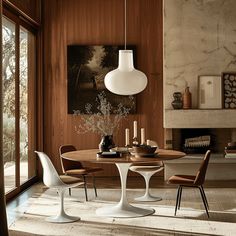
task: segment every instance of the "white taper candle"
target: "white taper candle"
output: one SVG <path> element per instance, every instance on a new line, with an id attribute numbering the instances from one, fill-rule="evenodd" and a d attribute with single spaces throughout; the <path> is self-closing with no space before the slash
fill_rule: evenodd
<path id="1" fill-rule="evenodd" d="M 137 121 L 134 121 L 133 124 L 134 132 L 134 136 L 132 137 L 137 138 Z"/>
<path id="2" fill-rule="evenodd" d="M 125 146 L 129 146 L 130 144 L 129 130 L 127 127 L 125 130 Z"/>
<path id="3" fill-rule="evenodd" d="M 143 128 L 141 128 L 141 144 L 144 144 L 145 142 L 145 129 Z"/>

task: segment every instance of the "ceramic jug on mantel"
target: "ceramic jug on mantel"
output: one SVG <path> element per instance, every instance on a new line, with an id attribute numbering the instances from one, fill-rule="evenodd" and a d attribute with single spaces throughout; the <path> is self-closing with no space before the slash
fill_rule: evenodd
<path id="1" fill-rule="evenodd" d="M 190 93 L 189 88 L 190 87 L 186 87 L 185 90 L 185 92 L 183 94 L 183 109 L 191 109 L 192 105 L 191 91 Z"/>

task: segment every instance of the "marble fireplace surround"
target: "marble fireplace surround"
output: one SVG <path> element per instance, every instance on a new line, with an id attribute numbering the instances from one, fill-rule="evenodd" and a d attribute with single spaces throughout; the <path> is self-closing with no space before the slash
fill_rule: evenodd
<path id="1" fill-rule="evenodd" d="M 236 13 L 235 15 L 236 4 L 236 0 L 163 0 L 163 26 L 164 24 L 163 45 L 164 49 L 163 56 L 163 80 L 164 110 L 165 148 L 173 148 L 172 143 L 174 129 L 190 128 L 221 128 L 223 133 L 223 129 L 231 129 L 231 134 L 222 141 L 236 140 L 236 110 L 228 109 L 216 109 L 212 110 L 208 109 L 198 109 L 198 77 L 201 75 L 219 75 L 223 72 L 236 71 Z M 236 159 L 225 159 L 222 151 L 221 153 L 215 154 L 210 163 L 207 179 L 236 179 L 235 171 L 236 165 Z M 165 163 L 165 179 L 176 173 L 189 174 L 188 171 L 194 173 L 197 169 L 204 155 L 189 155 L 174 163 Z M 186 86 L 189 86 L 192 94 L 192 109 L 184 110 L 174 110 L 171 105 L 174 92 L 184 92 Z"/>
<path id="2" fill-rule="evenodd" d="M 198 88 L 198 76 L 203 75 L 220 75 L 224 71 L 236 71 L 236 13 L 235 15 L 236 4 L 235 0 L 163 0 L 164 14 L 163 13 L 164 30 L 164 66 L 163 70 L 164 76 L 164 109 L 172 109 L 171 102 L 173 99 L 173 93 L 177 91 L 183 92 L 186 86 L 188 85 L 192 94 L 192 106 L 194 109 L 198 108 L 197 100 Z"/>
<path id="3" fill-rule="evenodd" d="M 236 13 L 235 15 L 236 4 L 236 0 L 163 0 L 163 16 L 164 32 L 163 39 L 164 45 L 163 62 L 163 77 L 164 81 L 163 85 L 164 103 L 164 128 L 168 129 L 177 128 L 236 128 L 236 110 L 228 109 L 204 110 L 198 109 L 198 76 L 203 75 L 220 75 L 224 71 L 236 71 Z M 173 93 L 178 91 L 183 92 L 186 86 L 189 86 L 192 94 L 192 109 L 184 110 L 174 110 L 171 105 L 173 98 Z"/>

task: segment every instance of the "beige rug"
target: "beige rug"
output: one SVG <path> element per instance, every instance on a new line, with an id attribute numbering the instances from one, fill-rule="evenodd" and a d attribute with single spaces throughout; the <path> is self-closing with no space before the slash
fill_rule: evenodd
<path id="1" fill-rule="evenodd" d="M 11 235 L 21 236 L 22 235 L 72 236 L 83 235 L 126 235 L 131 236 L 162 235 L 223 235 L 236 236 L 236 189 L 206 189 L 206 193 L 210 207 L 210 219 L 207 218 L 200 197 L 200 195 L 196 189 L 184 189 L 182 197 L 181 208 L 177 213 L 175 218 L 174 213 L 176 189 L 152 189 L 153 195 L 161 196 L 163 200 L 158 202 L 146 203 L 135 203 L 132 198 L 142 195 L 143 190 L 139 189 L 129 189 L 127 193 L 130 201 L 136 206 L 149 207 L 156 209 L 154 215 L 136 218 L 104 218 L 97 216 L 95 212 L 97 208 L 114 203 L 119 200 L 120 194 L 120 189 L 98 189 L 99 198 L 95 199 L 93 189 L 89 189 L 90 202 L 84 202 L 84 193 L 82 189 L 73 189 L 71 197 L 66 194 L 65 203 L 66 212 L 71 215 L 80 216 L 82 221 L 66 224 L 54 224 L 45 222 L 44 218 L 56 214 L 58 207 L 58 202 L 57 195 L 55 190 L 51 189 L 42 194 L 37 194 L 28 200 L 27 206 L 20 206 L 15 210 L 23 215 L 10 226 Z"/>

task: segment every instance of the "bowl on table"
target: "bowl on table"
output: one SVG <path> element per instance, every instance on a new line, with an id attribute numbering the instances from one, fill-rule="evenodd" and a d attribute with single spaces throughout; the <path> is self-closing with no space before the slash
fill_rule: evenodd
<path id="1" fill-rule="evenodd" d="M 154 157 L 156 154 L 156 152 L 155 152 L 157 148 L 157 146 L 141 145 L 137 146 L 133 146 L 131 149 L 130 147 L 130 153 L 136 157 Z"/>
<path id="2" fill-rule="evenodd" d="M 236 147 L 236 142 L 230 142 L 226 145 L 229 147 Z"/>

